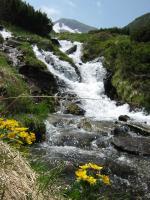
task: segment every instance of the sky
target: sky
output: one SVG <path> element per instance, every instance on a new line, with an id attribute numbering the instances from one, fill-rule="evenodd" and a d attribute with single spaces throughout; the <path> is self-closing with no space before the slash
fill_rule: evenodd
<path id="1" fill-rule="evenodd" d="M 24 0 L 28 3 L 32 5 L 36 9 L 40 9 L 43 11 L 47 13 L 48 17 L 49 17 L 54 21 L 58 20 L 60 18 L 69 18 L 78 20 L 86 24 L 100 28 L 102 27 L 104 28 L 113 27 L 115 26 L 122 27 L 126 25 L 132 21 L 136 18 L 148 12 L 150 12 L 150 0 Z"/>

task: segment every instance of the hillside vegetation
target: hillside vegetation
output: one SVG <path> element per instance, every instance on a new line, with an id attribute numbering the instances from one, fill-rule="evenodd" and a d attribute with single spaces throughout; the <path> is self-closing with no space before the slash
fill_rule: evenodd
<path id="1" fill-rule="evenodd" d="M 0 21 L 5 21 L 18 26 L 25 28 L 25 29 L 41 35 L 47 35 L 51 32 L 52 28 L 52 23 L 50 19 L 48 18 L 46 14 L 41 12 L 42 11 L 36 11 L 33 7 L 21 0 L 0 0 Z"/>
<path id="2" fill-rule="evenodd" d="M 150 41 L 150 13 L 148 13 L 144 15 L 139 17 L 132 22 L 127 26 L 125 28 L 129 33 L 130 34 L 132 39 L 140 42 L 145 42 Z"/>

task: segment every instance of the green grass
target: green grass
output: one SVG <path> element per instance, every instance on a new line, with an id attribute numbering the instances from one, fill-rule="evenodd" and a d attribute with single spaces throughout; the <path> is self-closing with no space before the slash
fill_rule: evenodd
<path id="1" fill-rule="evenodd" d="M 49 165 L 44 162 L 39 160 L 35 161 L 31 161 L 30 163 L 33 170 L 38 174 L 37 183 L 38 191 L 43 195 L 44 199 L 45 199 L 49 200 L 51 195 L 54 199 L 64 199 L 63 196 L 63 191 L 64 187 L 61 179 L 62 173 L 63 175 L 64 164 L 60 164 L 52 167 L 53 166 L 47 166 Z"/>
<path id="2" fill-rule="evenodd" d="M 81 33 L 69 33 L 65 32 L 67 33 L 63 33 L 55 34 L 55 36 L 60 40 L 68 40 L 73 42 L 76 41 L 83 43 L 89 40 L 92 36 L 91 34 L 85 33 L 79 34 Z"/>
<path id="3" fill-rule="evenodd" d="M 23 44 L 19 47 L 21 48 L 27 53 L 26 58 L 27 61 L 34 62 L 35 62 L 35 60 L 33 61 L 33 54 L 31 50 L 31 46 L 28 45 L 31 45 L 36 44 L 40 50 L 41 49 L 42 49 L 46 51 L 51 51 L 62 60 L 69 62 L 70 64 L 74 64 L 73 63 L 72 59 L 67 56 L 67 55 L 60 51 L 58 47 L 52 43 L 54 42 L 51 41 L 51 35 L 50 35 L 47 37 L 42 37 L 38 35 L 31 32 L 25 30 L 19 27 L 11 25 L 12 24 L 4 23 L 3 21 L 4 26 L 7 27 L 8 30 L 12 32 L 15 37 L 17 37 L 17 41 L 18 40 Z M 32 59 L 31 61 L 29 60 Z"/>

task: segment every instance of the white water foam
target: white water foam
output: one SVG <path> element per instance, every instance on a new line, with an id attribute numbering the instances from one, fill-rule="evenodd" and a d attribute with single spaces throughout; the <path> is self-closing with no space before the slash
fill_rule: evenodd
<path id="1" fill-rule="evenodd" d="M 125 104 L 121 106 L 117 106 L 115 101 L 110 100 L 104 93 L 104 85 L 103 80 L 106 74 L 106 71 L 103 66 L 101 60 L 95 60 L 90 62 L 84 63 L 81 60 L 82 48 L 82 44 L 78 42 L 72 43 L 68 41 L 60 41 L 61 47 L 60 49 L 64 52 L 68 49 L 74 45 L 77 45 L 77 51 L 69 56 L 74 60 L 74 62 L 80 71 L 82 82 L 79 82 L 75 77 L 75 80 L 69 79 L 66 75 L 68 70 L 69 71 L 74 68 L 68 63 L 60 60 L 54 55 L 50 52 L 46 52 L 44 51 L 40 52 L 36 46 L 33 48 L 36 55 L 38 59 L 39 59 L 46 64 L 48 68 L 53 74 L 66 83 L 66 91 L 74 92 L 82 101 L 81 101 L 83 109 L 85 109 L 87 118 L 88 116 L 97 120 L 115 120 L 121 115 L 128 115 L 134 120 L 138 122 L 146 122 L 150 125 L 150 115 L 146 116 L 143 111 L 135 112 L 130 112 L 129 104 Z M 63 65 L 65 69 L 64 73 L 62 74 L 58 66 L 57 70 L 55 67 L 45 61 L 45 56 L 49 53 L 59 66 Z M 72 76 L 75 72 L 74 70 Z"/>
<path id="2" fill-rule="evenodd" d="M 4 29 L 0 31 L 0 33 L 5 41 L 7 38 L 13 37 L 12 36 L 11 32 L 7 31 L 5 30 L 7 29 Z"/>

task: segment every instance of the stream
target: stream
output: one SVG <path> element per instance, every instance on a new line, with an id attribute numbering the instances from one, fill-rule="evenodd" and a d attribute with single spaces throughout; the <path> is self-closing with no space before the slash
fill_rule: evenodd
<path id="1" fill-rule="evenodd" d="M 51 52 L 47 52 L 43 50 L 39 50 L 35 44 L 33 47 L 34 53 L 38 59 L 45 63 L 48 69 L 55 77 L 59 86 L 59 94 L 55 94 L 63 97 L 59 103 L 58 111 L 54 114 L 50 114 L 45 122 L 47 132 L 46 137 L 46 141 L 40 144 L 33 145 L 32 152 L 33 160 L 39 159 L 45 162 L 49 165 L 56 165 L 62 162 L 65 163 L 65 172 L 67 179 L 72 181 L 74 177 L 74 172 L 78 165 L 91 162 L 105 166 L 107 174 L 110 176 L 112 188 L 113 188 L 112 193 L 117 191 L 120 192 L 130 193 L 130 199 L 133 200 L 141 199 L 145 200 L 150 199 L 150 115 L 146 115 L 143 111 L 131 111 L 128 103 L 117 107 L 117 103 L 109 98 L 105 95 L 104 85 L 103 81 L 106 75 L 106 71 L 103 66 L 100 57 L 90 62 L 84 63 L 81 61 L 82 49 L 82 44 L 78 42 L 63 41 L 59 41 L 61 46 L 60 50 L 66 53 L 66 51 L 76 45 L 78 50 L 68 56 L 73 59 L 75 66 L 73 66 L 67 62 L 61 60 Z M 79 106 L 84 112 L 80 115 L 74 115 L 66 112 L 66 107 L 70 102 Z M 122 122 L 117 120 L 120 115 L 127 115 L 131 118 L 128 122 Z M 0 31 L 4 39 L 11 37 L 11 33 L 5 30 Z"/>
<path id="2" fill-rule="evenodd" d="M 39 49 L 33 45 L 33 49 L 37 58 L 46 64 L 50 72 L 55 76 L 59 83 L 60 87 L 60 95 L 66 98 L 60 101 L 60 107 L 57 113 L 49 115 L 49 116 L 46 122 L 47 132 L 46 141 L 38 146 L 34 149 L 46 162 L 56 162 L 61 161 L 66 162 L 67 167 L 73 174 L 74 170 L 74 166 L 78 166 L 80 164 L 91 162 L 106 166 L 109 172 L 114 188 L 125 191 L 132 191 L 135 197 L 130 199 L 137 199 L 136 194 L 141 199 L 150 199 L 150 161 L 149 157 L 150 153 L 150 135 L 149 133 L 150 115 L 146 115 L 143 111 L 131 112 L 128 104 L 117 106 L 116 102 L 111 100 L 105 94 L 103 81 L 106 75 L 106 71 L 103 66 L 100 58 L 94 60 L 90 62 L 84 63 L 81 61 L 82 49 L 82 44 L 78 42 L 63 41 L 59 41 L 61 46 L 60 51 L 65 52 L 76 44 L 77 50 L 73 53 L 69 55 L 73 60 L 80 73 L 80 79 L 74 67 L 67 62 L 61 60 L 51 52 L 47 52 Z M 85 115 L 80 116 L 68 114 L 65 110 L 66 104 L 70 101 L 77 104 L 85 111 Z M 127 115 L 131 118 L 129 123 L 116 121 L 120 115 Z"/>

